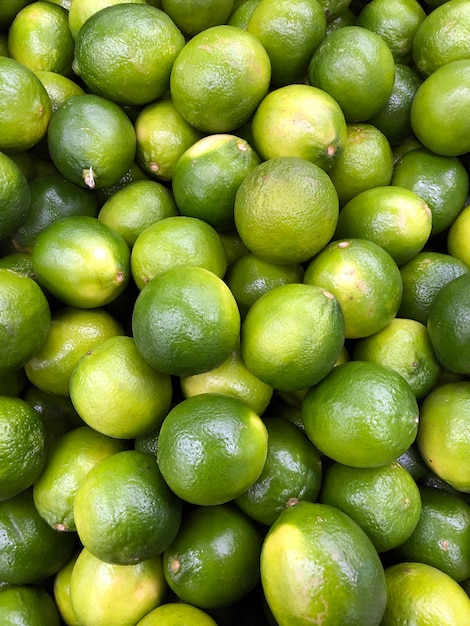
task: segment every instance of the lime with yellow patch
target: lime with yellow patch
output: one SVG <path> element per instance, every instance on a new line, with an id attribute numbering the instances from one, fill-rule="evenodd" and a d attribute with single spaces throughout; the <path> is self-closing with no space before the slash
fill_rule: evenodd
<path id="1" fill-rule="evenodd" d="M 163 602 L 167 588 L 164 576 L 161 556 L 148 559 L 143 562 L 124 566 L 103 562 L 92 555 L 85 547 L 80 553 L 73 568 L 70 583 L 70 597 L 73 610 L 79 624 L 91 624 L 95 626 L 106 626 L 110 624 L 119 624 L 123 626 L 133 626 L 144 616 Z"/>
<path id="2" fill-rule="evenodd" d="M 223 279 L 227 268 L 227 262 L 226 253 L 217 231 L 208 223 L 199 218 L 181 215 L 175 215 L 155 222 L 142 231 L 134 243 L 131 253 L 131 270 L 134 281 L 140 290 L 156 276 L 171 268 L 185 266 L 203 267 Z"/>
<path id="3" fill-rule="evenodd" d="M 0 179 L 1 183 L 0 202 L 0 239 L 5 239 L 13 234 L 25 221 L 30 210 L 31 200 L 31 191 L 26 176 L 17 164 L 5 154 L 0 151 Z"/>
<path id="4" fill-rule="evenodd" d="M 90 93 L 69 98 L 55 111 L 47 130 L 47 142 L 51 160 L 60 172 L 71 182 L 90 189 L 106 187 L 115 184 L 129 170 L 135 157 L 136 145 L 136 137 L 132 123 L 123 110 L 114 102 L 106 98 Z"/>
<path id="5" fill-rule="evenodd" d="M 458 215 L 450 226 L 447 236 L 447 249 L 450 255 L 464 264 L 468 267 L 470 267 L 470 248 L 467 235 L 470 227 L 470 209 L 466 206 Z"/>
<path id="6" fill-rule="evenodd" d="M 333 460 L 352 467 L 365 468 L 381 467 L 394 461 L 413 443 L 417 435 L 419 416 L 418 403 L 409 385 L 400 374 L 379 364 L 366 361 L 349 361 L 336 367 L 321 381 L 307 392 L 301 407 L 302 417 L 307 435 L 319 450 Z"/>
<path id="7" fill-rule="evenodd" d="M 181 502 L 170 489 L 163 478 L 154 458 L 148 454 L 134 450 L 124 450 L 101 459 L 89 471 L 79 486 L 75 496 L 73 511 L 77 532 L 82 543 L 92 555 L 104 562 L 121 565 L 131 565 L 154 558 L 161 554 L 175 538 L 180 526 L 182 511 Z"/>
<path id="8" fill-rule="evenodd" d="M 69 626 L 81 626 L 71 604 L 70 591 L 70 584 L 72 571 L 81 549 L 80 547 L 77 552 L 73 554 L 69 561 L 55 574 L 52 588 L 54 600 L 57 608 L 63 621 Z"/>
<path id="9" fill-rule="evenodd" d="M 29 149 L 37 144 L 45 137 L 52 114 L 52 106 L 47 91 L 35 73 L 14 59 L 4 56 L 0 56 L 0 150 L 6 152 L 20 152 Z"/>
<path id="10" fill-rule="evenodd" d="M 470 413 L 469 406 L 470 384 L 467 380 L 443 384 L 437 387 L 430 392 L 423 401 L 420 412 L 420 420 L 417 438 L 417 444 L 421 455 L 427 466 L 441 479 L 445 481 L 458 491 L 466 492 L 470 491 L 469 433 Z"/>
<path id="11" fill-rule="evenodd" d="M 42 346 L 46 340 L 51 326 L 51 312 L 47 298 L 35 280 L 30 277 L 11 270 L 1 268 L 0 273 L 0 348 L 2 356 L 2 362 L 0 368 L 0 376 L 8 375 L 22 368 Z"/>
<path id="12" fill-rule="evenodd" d="M 253 304 L 242 323 L 240 339 L 242 357 L 248 369 L 258 378 L 275 389 L 283 391 L 296 391 L 310 387 L 316 384 L 329 373 L 334 366 L 344 344 L 344 318 L 338 299 L 323 288 L 301 283 L 293 283 L 276 287 L 263 295 Z"/>
<path id="13" fill-rule="evenodd" d="M 344 148 L 347 137 L 347 128 L 344 114 L 336 100 L 323 90 L 304 84 L 291 84 L 270 91 L 263 99 L 253 115 L 251 126 L 254 147 L 263 160 L 289 156 L 303 158 L 327 170 Z"/>
<path id="14" fill-rule="evenodd" d="M 402 289 L 402 281 L 399 268 L 388 252 L 371 240 L 352 238 L 332 241 L 315 256 L 306 267 L 304 282 L 324 288 L 338 298 L 344 317 L 346 338 L 355 339 L 372 335 L 388 325 L 397 313 L 401 301 Z"/>
<path id="15" fill-rule="evenodd" d="M 40 587 L 35 587 L 24 585 L 8 587 L 0 590 L 0 620 L 4 626 L 14 626 L 17 624 L 28 624 L 28 626 L 60 626 L 60 616 L 57 608 L 49 592 Z"/>
<path id="16" fill-rule="evenodd" d="M 201 131 L 209 133 L 218 133 L 231 132 L 249 120 L 257 107 L 268 91 L 271 77 L 271 66 L 268 54 L 257 38 L 242 29 L 225 24 L 209 28 L 197 34 L 187 42 L 176 58 L 171 72 L 170 83 L 171 96 L 176 108 L 188 123 Z"/>
<path id="17" fill-rule="evenodd" d="M 338 509 L 322 503 L 302 502 L 284 510 L 270 528 L 263 542 L 260 562 L 262 587 L 268 606 L 279 626 L 307 623 L 337 624 L 345 621 L 349 624 L 378 626 L 385 608 L 386 598 L 385 576 L 378 554 L 370 540 L 361 528 L 347 515 Z"/>
<path id="18" fill-rule="evenodd" d="M 228 502 L 239 496 L 249 488 L 260 475 L 266 459 L 268 435 L 263 421 L 246 403 L 236 397 L 214 393 L 204 393 L 183 400 L 172 408 L 162 423 L 158 440 L 158 464 L 164 478 L 172 490 L 184 501 L 203 506 L 221 504 Z"/>
<path id="19" fill-rule="evenodd" d="M 65 305 L 80 308 L 97 308 L 109 303 L 123 291 L 130 279 L 130 253 L 129 248 L 121 235 L 94 217 L 80 215 L 65 217 L 50 224 L 38 235 L 32 249 L 31 257 L 37 282 L 57 298 Z"/>
<path id="20" fill-rule="evenodd" d="M 390 184 L 385 186 L 375 186 L 364 191 L 350 199 L 342 209 L 339 216 L 335 235 L 336 239 L 347 238 L 365 239 L 375 243 L 388 253 L 399 266 L 410 260 L 423 249 L 430 236 L 432 228 L 432 213 L 425 200 L 409 189 Z"/>
<path id="21" fill-rule="evenodd" d="M 387 601 L 385 611 L 381 622 L 383 626 L 392 626 L 398 623 L 412 623 L 431 624 L 438 623 L 443 626 L 451 626 L 470 621 L 470 601 L 468 596 L 459 584 L 446 574 L 440 570 L 427 564 L 405 561 L 389 566 L 385 570 L 387 593 Z"/>
<path id="22" fill-rule="evenodd" d="M 81 27 L 76 37 L 73 67 L 75 72 L 84 82 L 91 92 L 105 97 L 121 105 L 141 106 L 155 101 L 169 90 L 170 75 L 174 62 L 184 45 L 184 37 L 171 18 L 161 10 L 146 4 L 124 2 L 110 6 L 93 14 Z"/>
<path id="23" fill-rule="evenodd" d="M 202 267 L 179 266 L 170 269 L 154 277 L 140 292 L 135 302 L 132 315 L 132 330 L 137 347 L 146 361 L 157 370 L 177 376 L 189 376 L 213 369 L 224 362 L 232 352 L 239 341 L 240 317 L 236 301 L 224 281 L 212 272 Z"/>
<path id="24" fill-rule="evenodd" d="M 125 446 L 122 442 L 114 438 L 108 437 L 84 425 L 72 429 L 65 433 L 55 441 L 48 451 L 47 461 L 39 478 L 33 484 L 33 495 L 35 506 L 42 518 L 55 530 L 62 532 L 69 532 L 76 531 L 76 527 L 73 512 L 74 501 L 78 489 L 91 469 L 102 459 L 124 450 Z"/>
<path id="25" fill-rule="evenodd" d="M 150 432 L 160 425 L 170 407 L 172 396 L 172 386 L 170 376 L 154 369 L 145 360 L 138 350 L 132 337 L 118 335 L 104 340 L 87 350 L 75 365 L 70 378 L 70 397 L 77 412 L 86 423 L 95 430 L 111 437 L 123 439 L 131 439 Z"/>
<path id="26" fill-rule="evenodd" d="M 246 176 L 260 161 L 260 157 L 246 140 L 231 134 L 217 134 L 204 137 L 195 143 L 182 154 L 177 163 L 172 177 L 172 189 L 179 212 L 183 215 L 198 218 L 205 221 L 219 231 L 228 230 L 234 227 L 234 207 L 236 192 Z"/>
<path id="27" fill-rule="evenodd" d="M 182 601 L 203 609 L 213 609 L 230 606 L 241 600 L 253 590 L 259 581 L 259 562 L 262 538 L 255 524 L 232 504 L 220 504 L 211 506 L 198 506 L 189 511 L 175 540 L 164 552 L 163 561 L 165 578 L 169 587 Z"/>
<path id="28" fill-rule="evenodd" d="M 235 200 L 234 215 L 236 228 L 243 242 L 249 251 L 268 261 L 282 265 L 305 262 L 319 252 L 331 239 L 337 224 L 339 207 L 338 195 L 330 178 L 319 166 L 300 157 L 277 157 L 261 163 L 248 173 L 238 190 Z"/>
<path id="29" fill-rule="evenodd" d="M 421 495 L 417 484 L 409 472 L 397 462 L 392 463 L 376 468 L 355 468 L 335 462 L 326 468 L 323 480 L 319 501 L 339 509 L 348 515 L 365 531 L 380 554 L 398 547 L 411 536 L 419 522 L 421 510 Z"/>

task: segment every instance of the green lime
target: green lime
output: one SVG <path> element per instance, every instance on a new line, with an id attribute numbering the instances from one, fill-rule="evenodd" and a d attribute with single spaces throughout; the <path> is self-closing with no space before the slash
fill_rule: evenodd
<path id="1" fill-rule="evenodd" d="M 0 619 L 3 626 L 60 626 L 60 616 L 57 608 L 50 594 L 43 588 L 24 585 L 5 588 L 0 590 Z"/>
<path id="2" fill-rule="evenodd" d="M 234 0 L 193 0 L 188 2 L 187 0 L 161 0 L 161 7 L 166 14 L 170 17 L 181 31 L 190 38 L 207 29 L 214 26 L 225 24 L 230 16 L 234 5 Z"/>
<path id="3" fill-rule="evenodd" d="M 167 602 L 154 609 L 139 621 L 136 626 L 181 626 L 184 624 L 190 624 L 193 626 L 217 626 L 215 621 L 204 611 L 192 605 L 182 602 Z"/>
<path id="4" fill-rule="evenodd" d="M 1 152 L 0 153 L 0 239 L 5 239 L 11 235 L 24 224 L 30 210 L 31 200 L 31 191 L 26 177 L 18 165 L 10 158 Z"/>

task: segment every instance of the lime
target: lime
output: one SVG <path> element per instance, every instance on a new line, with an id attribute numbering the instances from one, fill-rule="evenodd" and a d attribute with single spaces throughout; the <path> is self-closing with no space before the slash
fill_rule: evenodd
<path id="1" fill-rule="evenodd" d="M 172 396 L 172 385 L 169 375 L 155 370 L 144 359 L 138 350 L 132 337 L 117 335 L 103 340 L 87 350 L 75 365 L 70 378 L 70 397 L 77 412 L 85 422 L 95 430 L 111 437 L 126 439 L 131 439 L 150 432 L 160 425 L 170 407 Z"/>
<path id="2" fill-rule="evenodd" d="M 48 128 L 47 134 L 48 146 L 51 159 L 61 173 L 72 182 L 91 189 L 109 186 L 118 182 L 130 167 L 135 156 L 136 140 L 133 125 L 122 109 L 116 103 L 97 95 L 88 93 L 69 98 L 55 111 Z"/>
<path id="3" fill-rule="evenodd" d="M 161 7 L 181 31 L 190 38 L 211 27 L 224 24 L 228 21 L 234 5 L 234 0 L 189 0 L 161 0 Z"/>
<path id="4" fill-rule="evenodd" d="M 470 416 L 469 405 L 470 385 L 468 381 L 446 383 L 435 388 L 427 395 L 422 404 L 420 412 L 420 420 L 417 438 L 418 447 L 422 457 L 429 468 L 440 478 L 448 483 L 458 491 L 469 492 L 470 488 L 469 437 L 468 439 Z"/>
<path id="5" fill-rule="evenodd" d="M 308 391 L 301 407 L 302 417 L 307 435 L 319 450 L 335 461 L 352 467 L 365 468 L 379 467 L 390 463 L 408 449 L 417 436 L 419 414 L 417 401 L 407 382 L 400 374 L 379 364 L 366 361 L 349 361 L 336 367 L 319 383 Z"/>
<path id="6" fill-rule="evenodd" d="M 231 132 L 249 120 L 256 108 L 268 91 L 271 75 L 271 66 L 267 52 L 257 38 L 242 29 L 224 24 L 206 29 L 189 40 L 178 55 L 171 71 L 170 84 L 171 95 L 176 108 L 188 123 L 204 132 L 215 133 Z"/>
<path id="7" fill-rule="evenodd" d="M 21 369 L 42 346 L 46 340 L 51 324 L 51 312 L 45 295 L 33 278 L 7 269 L 0 269 L 0 349 L 2 356 L 0 368 L 0 376 L 7 375 Z"/>
<path id="8" fill-rule="evenodd" d="M 65 433 L 54 442 L 49 450 L 46 464 L 39 478 L 33 484 L 33 494 L 35 506 L 39 513 L 54 530 L 68 532 L 76 530 L 73 512 L 73 508 L 76 492 L 90 470 L 103 458 L 124 450 L 124 445 L 119 440 L 108 437 L 97 432 L 87 426 L 80 426 Z"/>
<path id="9" fill-rule="evenodd" d="M 107 7 L 93 14 L 82 26 L 76 36 L 75 53 L 73 67 L 75 72 L 84 82 L 92 93 L 98 94 L 120 104 L 141 106 L 153 102 L 168 91 L 173 63 L 184 45 L 184 37 L 170 17 L 161 10 L 146 4 L 124 2 Z"/>
<path id="10" fill-rule="evenodd" d="M 470 266 L 470 248 L 469 248 L 467 235 L 470 219 L 470 209 L 466 206 L 458 215 L 450 226 L 447 237 L 447 248 L 450 255 L 458 261 L 460 261 L 468 267 Z"/>
<path id="11" fill-rule="evenodd" d="M 181 502 L 170 490 L 163 478 L 154 459 L 148 454 L 132 450 L 124 450 L 101 459 L 90 469 L 78 487 L 73 506 L 73 513 L 78 535 L 83 545 L 97 558 L 108 563 L 130 565 L 153 558 L 161 554 L 177 535 L 181 520 Z"/>
<path id="12" fill-rule="evenodd" d="M 185 623 L 195 626 L 217 626 L 215 621 L 204 611 L 192 605 L 181 602 L 166 602 L 150 612 L 138 622 L 136 626 L 180 626 Z"/>
<path id="13" fill-rule="evenodd" d="M 81 626 L 71 604 L 70 591 L 70 584 L 72 571 L 81 549 L 80 547 L 59 571 L 55 575 L 53 583 L 53 594 L 56 606 L 58 609 L 63 620 L 67 626 Z"/>
<path id="14" fill-rule="evenodd" d="M 241 354 L 248 369 L 258 378 L 275 389 L 285 391 L 297 391 L 315 385 L 332 370 L 344 344 L 344 318 L 338 299 L 323 288 L 301 283 L 293 283 L 279 286 L 267 292 L 254 303 L 246 315 L 241 328 Z"/>
<path id="15" fill-rule="evenodd" d="M 261 163 L 249 172 L 240 186 L 236 195 L 234 211 L 235 223 L 238 232 L 245 245 L 251 252 L 268 261 L 283 265 L 307 261 L 322 249 L 332 238 L 337 223 L 339 202 L 337 193 L 330 178 L 320 167 L 300 157 L 277 157 Z"/>
<path id="16" fill-rule="evenodd" d="M 53 112 L 64 102 L 71 97 L 78 95 L 83 95 L 85 92 L 79 84 L 70 78 L 56 72 L 48 70 L 35 70 L 35 73 L 45 88 L 49 96 L 51 103 Z"/>
<path id="17" fill-rule="evenodd" d="M 235 348 L 239 338 L 240 318 L 236 302 L 229 289 L 223 280 L 205 268 L 180 266 L 169 269 L 155 277 L 142 289 L 135 302 L 132 317 L 132 329 L 138 350 L 151 366 L 162 372 L 180 376 L 194 375 L 212 369 L 225 361 Z"/>
<path id="18" fill-rule="evenodd" d="M 327 467 L 324 476 L 319 501 L 338 508 L 351 517 L 368 535 L 378 552 L 382 553 L 399 546 L 411 536 L 419 521 L 421 509 L 421 497 L 419 488 L 409 472 L 397 462 L 392 463 L 376 468 L 357 468 L 335 463 Z"/>
<path id="19" fill-rule="evenodd" d="M 0 460 L 0 501 L 13 497 L 33 485 L 40 475 L 46 462 L 46 438 L 45 427 L 40 416 L 25 400 L 15 397 L 0 396 L 0 429 L 1 433 Z"/>
<path id="20" fill-rule="evenodd" d="M 264 540 L 261 556 L 261 581 L 268 605 L 279 626 L 312 623 L 336 624 L 343 623 L 360 626 L 380 624 L 386 601 L 386 592 L 384 571 L 377 552 L 364 531 L 347 515 L 338 509 L 325 504 L 306 502 L 301 502 L 284 510 L 270 528 Z"/>
<path id="21" fill-rule="evenodd" d="M 123 3 L 123 0 L 62 0 L 68 2 L 70 1 L 69 12 L 69 25 L 73 38 L 76 40 L 79 31 L 83 24 L 97 12 L 107 7 Z M 151 4 L 151 2 L 146 2 L 146 0 L 124 0 L 124 2 L 136 4 Z"/>
<path id="22" fill-rule="evenodd" d="M 163 560 L 165 578 L 169 586 L 182 601 L 204 609 L 215 608 L 232 605 L 250 592 L 259 581 L 259 562 L 261 547 L 261 536 L 253 522 L 231 504 L 222 504 L 214 506 L 194 507 L 184 520 L 181 529 L 173 543 L 165 550 Z"/>
<path id="23" fill-rule="evenodd" d="M 347 137 L 347 127 L 343 112 L 338 104 L 327 92 L 305 84 L 292 84 L 270 91 L 261 102 L 254 114 L 252 122 L 253 146 L 264 160 L 287 156 L 303 158 L 327 170 L 344 148 Z"/>
<path id="24" fill-rule="evenodd" d="M 5 154 L 0 152 L 0 231 L 0 239 L 5 239 L 14 233 L 25 221 L 29 213 L 31 201 L 31 193 L 27 178 L 17 164 Z"/>
<path id="25" fill-rule="evenodd" d="M 0 590 L 0 619 L 3 626 L 15 626 L 19 625 L 38 626 L 60 626 L 60 616 L 57 608 L 51 596 L 45 589 L 24 585 L 9 587 Z"/>
<path id="26" fill-rule="evenodd" d="M 204 393 L 185 399 L 171 409 L 162 424 L 159 435 L 157 460 L 163 476 L 170 487 L 182 500 L 199 505 L 216 505 L 231 501 L 247 490 L 260 475 L 266 459 L 268 435 L 263 421 L 246 403 L 235 397 L 213 393 Z"/>
<path id="27" fill-rule="evenodd" d="M 65 217 L 49 224 L 37 237 L 32 249 L 31 257 L 37 282 L 66 305 L 79 308 L 96 308 L 109 303 L 123 291 L 130 277 L 130 251 L 124 239 L 115 231 L 94 217 L 81 215 Z"/>

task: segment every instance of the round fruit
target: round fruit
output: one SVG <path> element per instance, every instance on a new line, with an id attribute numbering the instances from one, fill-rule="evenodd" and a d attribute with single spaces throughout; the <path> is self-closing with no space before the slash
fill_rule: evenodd
<path id="1" fill-rule="evenodd" d="M 51 596 L 46 590 L 39 587 L 22 585 L 18 586 L 7 587 L 0 590 L 0 620 L 3 626 L 15 626 L 19 625 L 38 626 L 60 626 L 61 622 L 58 610 Z"/>
<path id="2" fill-rule="evenodd" d="M 10 158 L 7 155 L 0 152 L 0 239 L 5 239 L 14 233 L 25 221 L 30 210 L 31 198 L 31 191 L 26 177 L 18 165 Z"/>

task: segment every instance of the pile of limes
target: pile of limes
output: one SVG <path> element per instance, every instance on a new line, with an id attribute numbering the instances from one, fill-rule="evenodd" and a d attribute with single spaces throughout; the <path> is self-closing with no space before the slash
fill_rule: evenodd
<path id="1" fill-rule="evenodd" d="M 0 626 L 470 626 L 470 0 L 1 0 L 0 7 Z"/>

